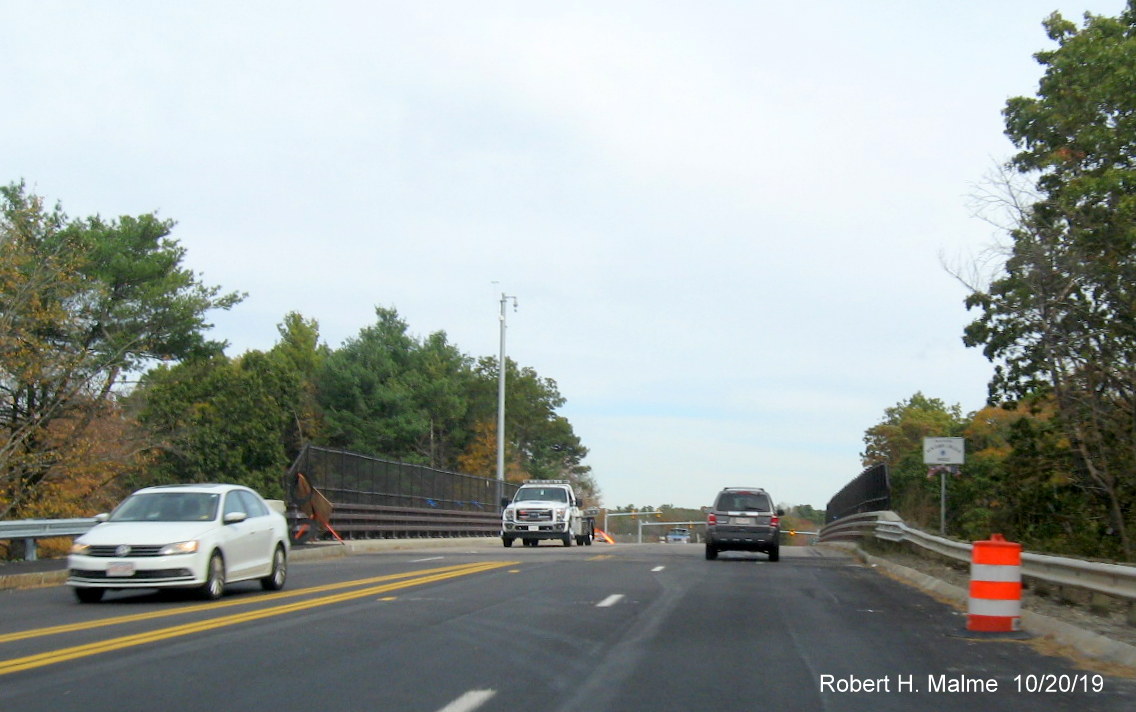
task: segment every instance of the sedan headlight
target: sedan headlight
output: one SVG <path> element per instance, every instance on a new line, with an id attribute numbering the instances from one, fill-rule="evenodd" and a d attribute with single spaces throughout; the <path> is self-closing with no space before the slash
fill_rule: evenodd
<path id="1" fill-rule="evenodd" d="M 75 555 L 84 555 L 88 553 L 91 548 L 89 544 L 75 542 L 72 545 L 69 553 Z"/>
<path id="2" fill-rule="evenodd" d="M 199 546 L 199 542 L 196 540 L 192 540 L 165 545 L 159 550 L 158 555 L 161 556 L 185 554 L 190 554 L 198 552 Z"/>

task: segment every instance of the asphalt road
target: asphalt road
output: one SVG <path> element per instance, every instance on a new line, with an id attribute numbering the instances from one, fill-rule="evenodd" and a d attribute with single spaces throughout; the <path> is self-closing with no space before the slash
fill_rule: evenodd
<path id="1" fill-rule="evenodd" d="M 186 712 L 228 710 L 509 711 L 742 710 L 1125 710 L 1136 709 L 1136 681 L 1085 671 L 1065 659 L 1041 654 L 1029 641 L 973 639 L 964 632 L 965 618 L 953 609 L 842 556 L 807 548 L 782 548 L 782 561 L 770 564 L 763 555 L 723 554 L 718 561 L 705 561 L 698 545 L 463 547 L 378 553 L 322 561 L 293 562 L 286 591 L 268 595 L 255 584 L 238 584 L 220 602 L 204 603 L 183 595 L 119 592 L 97 605 L 79 605 L 65 586 L 0 592 L 0 711 L 155 710 Z"/>

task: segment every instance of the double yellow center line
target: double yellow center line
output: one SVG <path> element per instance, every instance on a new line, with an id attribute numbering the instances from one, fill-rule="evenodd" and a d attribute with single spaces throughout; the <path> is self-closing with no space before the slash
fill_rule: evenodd
<path id="1" fill-rule="evenodd" d="M 309 599 L 155 630 L 8 660 L 0 660 L 0 675 L 7 674 L 121 649 L 328 605 L 344 602 L 514 565 L 519 562 L 485 562 L 444 567 L 414 572 L 396 574 L 297 590 L 273 595 L 270 600 L 340 590 L 362 585 L 366 587 Z M 0 643 L 144 620 L 264 601 L 265 596 L 175 609 L 32 630 L 0 636 Z"/>

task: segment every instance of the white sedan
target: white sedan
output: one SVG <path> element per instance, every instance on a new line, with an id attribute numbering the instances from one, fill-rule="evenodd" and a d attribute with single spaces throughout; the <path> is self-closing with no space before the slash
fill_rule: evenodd
<path id="1" fill-rule="evenodd" d="M 289 544 L 287 523 L 282 514 L 272 509 L 257 493 L 246 487 L 224 483 L 149 487 L 135 492 L 120 503 L 112 513 L 97 515 L 98 524 L 74 541 L 68 560 L 69 575 L 68 582 L 81 602 L 98 602 L 107 590 L 149 588 L 197 588 L 206 599 L 218 599 L 230 583 L 258 578 L 265 590 L 278 590 L 285 585 Z"/>

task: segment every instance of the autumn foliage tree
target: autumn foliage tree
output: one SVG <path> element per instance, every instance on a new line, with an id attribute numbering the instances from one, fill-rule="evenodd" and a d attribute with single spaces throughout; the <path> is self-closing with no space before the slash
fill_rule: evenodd
<path id="1" fill-rule="evenodd" d="M 48 209 L 40 197 L 28 193 L 22 183 L 0 188 L 0 399 L 0 518 L 44 510 L 43 495 L 73 479 L 70 466 L 85 449 L 99 420 L 111 417 L 116 385 L 123 374 L 141 369 L 149 362 L 220 350 L 222 345 L 203 338 L 208 310 L 233 306 L 241 297 L 202 285 L 192 272 L 180 265 L 185 252 L 169 235 L 174 225 L 151 214 L 108 221 L 96 216 L 80 220 L 69 219 L 58 206 Z"/>
<path id="2" fill-rule="evenodd" d="M 487 419 L 474 424 L 473 435 L 466 449 L 457 459 L 457 467 L 460 472 L 491 478 L 496 477 L 498 452 L 497 441 L 497 423 L 495 419 Z M 528 476 L 517 457 L 516 449 L 506 442 L 504 469 L 504 477 L 507 482 L 520 483 Z"/>

